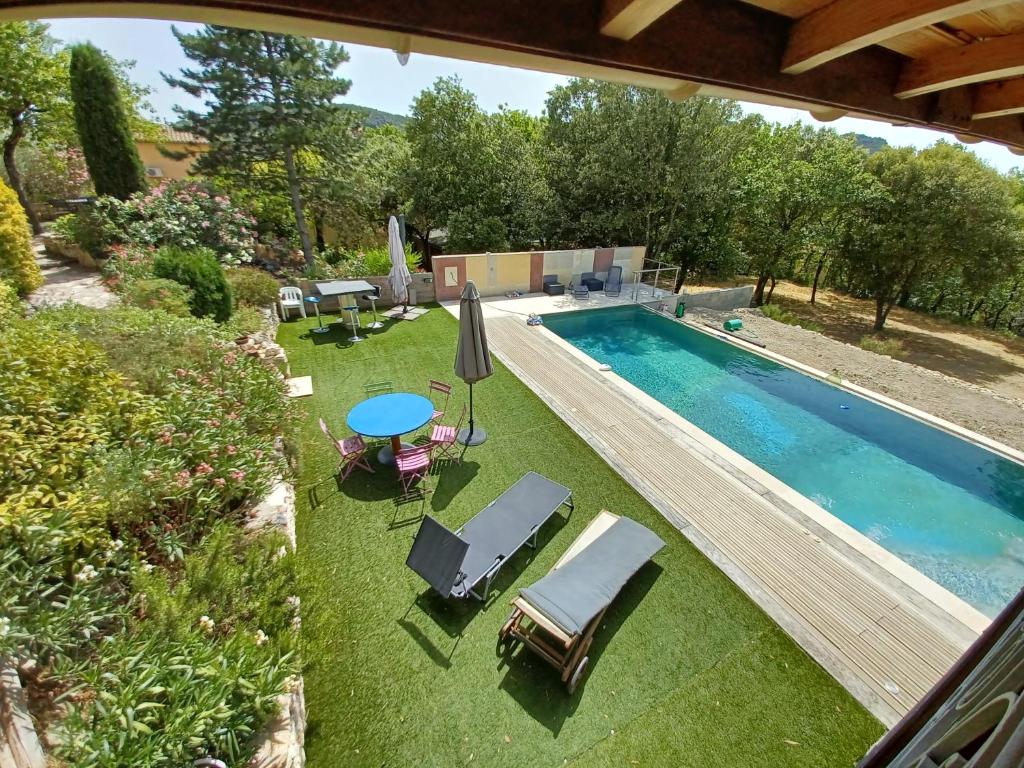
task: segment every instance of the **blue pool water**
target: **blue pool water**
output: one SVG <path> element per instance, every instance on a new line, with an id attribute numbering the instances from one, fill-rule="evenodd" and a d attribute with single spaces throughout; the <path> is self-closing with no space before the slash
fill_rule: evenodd
<path id="1" fill-rule="evenodd" d="M 1024 584 L 1024 467 L 938 429 L 636 306 L 607 309 L 544 315 L 545 326 L 596 360 L 611 365 L 615 372 L 989 616 L 994 616 Z"/>

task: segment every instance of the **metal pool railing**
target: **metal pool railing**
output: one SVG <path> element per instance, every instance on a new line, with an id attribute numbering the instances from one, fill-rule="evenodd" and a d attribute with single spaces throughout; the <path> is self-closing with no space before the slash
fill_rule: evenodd
<path id="1" fill-rule="evenodd" d="M 651 259 L 645 259 L 642 268 L 634 272 L 633 276 L 632 301 L 636 303 L 664 298 L 675 294 L 675 287 L 677 283 L 680 270 L 679 266 Z"/>

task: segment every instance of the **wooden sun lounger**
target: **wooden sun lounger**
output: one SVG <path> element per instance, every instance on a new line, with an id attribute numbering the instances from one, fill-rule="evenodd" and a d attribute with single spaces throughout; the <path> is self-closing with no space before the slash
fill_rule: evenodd
<path id="1" fill-rule="evenodd" d="M 583 624 L 562 616 L 562 623 L 538 604 L 537 595 L 531 595 L 532 588 L 526 588 L 511 602 L 513 609 L 499 633 L 499 642 L 509 651 L 517 640 L 561 672 L 561 677 L 570 694 L 574 693 L 587 668 L 589 660 L 587 654 L 594 635 L 614 597 L 606 601 Z M 565 567 L 612 529 L 620 519 L 629 524 L 643 539 L 640 551 L 634 552 L 632 562 L 619 563 L 625 567 L 612 576 L 615 596 L 628 579 L 664 545 L 657 536 L 633 521 L 603 509 L 575 540 L 554 566 L 549 574 L 533 586 L 538 587 L 555 572 Z M 592 573 L 580 573 L 581 577 L 588 578 Z"/>

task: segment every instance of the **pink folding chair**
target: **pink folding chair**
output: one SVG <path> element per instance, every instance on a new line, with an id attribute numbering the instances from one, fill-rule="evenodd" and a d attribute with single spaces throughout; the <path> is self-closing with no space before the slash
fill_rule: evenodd
<path id="1" fill-rule="evenodd" d="M 368 462 L 365 456 L 367 447 L 361 436 L 355 435 L 339 440 L 332 434 L 323 418 L 319 419 L 320 428 L 331 441 L 341 456 L 341 462 L 336 473 L 340 475 L 342 483 L 357 466 L 373 473 L 375 472 Z"/>
<path id="2" fill-rule="evenodd" d="M 464 404 L 460 418 L 455 426 L 440 424 L 434 426 L 430 437 L 431 445 L 438 450 L 437 458 L 444 456 L 448 456 L 454 459 L 457 463 L 461 463 L 461 458 L 457 452 L 452 452 L 456 445 L 456 440 L 466 415 L 467 409 Z"/>
<path id="3" fill-rule="evenodd" d="M 434 410 L 430 421 L 435 422 L 444 416 L 452 389 L 451 385 L 435 380 L 429 380 L 428 395 L 434 405 Z"/>
<path id="4" fill-rule="evenodd" d="M 425 482 L 431 465 L 431 455 L 433 444 L 411 448 L 404 448 L 395 455 L 395 465 L 405 493 L 409 493 L 417 480 L 421 480 Z"/>

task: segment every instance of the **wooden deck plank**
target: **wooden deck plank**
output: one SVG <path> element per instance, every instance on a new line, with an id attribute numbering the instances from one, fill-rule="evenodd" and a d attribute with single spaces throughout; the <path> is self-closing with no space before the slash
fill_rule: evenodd
<path id="1" fill-rule="evenodd" d="M 928 690 L 964 649 L 972 633 L 924 597 L 913 595 L 913 600 L 869 569 L 821 539 L 786 510 L 712 461 L 704 448 L 695 450 L 673 430 L 679 429 L 640 404 L 589 365 L 565 351 L 555 340 L 510 318 L 494 318 L 487 325 L 492 350 L 669 520 L 726 572 L 815 658 L 888 726 L 893 724 Z"/>

